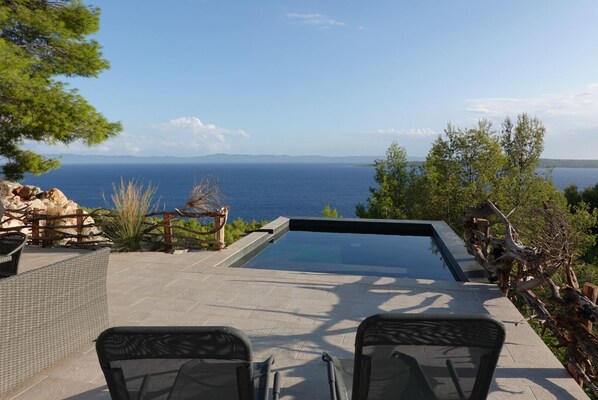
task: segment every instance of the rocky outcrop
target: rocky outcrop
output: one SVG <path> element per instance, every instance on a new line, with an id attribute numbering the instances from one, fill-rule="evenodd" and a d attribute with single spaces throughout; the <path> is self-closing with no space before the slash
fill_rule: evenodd
<path id="1" fill-rule="evenodd" d="M 1 222 L 2 228 L 16 228 L 21 227 L 22 232 L 31 235 L 31 228 L 27 226 L 23 217 L 28 216 L 34 213 L 56 217 L 65 216 L 65 218 L 59 218 L 46 221 L 40 221 L 40 227 L 51 227 L 64 233 L 73 235 L 77 233 L 75 228 L 60 228 L 77 225 L 76 211 L 80 208 L 78 204 L 66 197 L 63 192 L 56 188 L 43 191 L 38 187 L 0 180 L 0 200 L 5 209 Z M 83 228 L 83 235 L 99 234 L 98 229 L 94 227 Z M 41 236 L 56 236 L 48 229 L 41 229 Z M 86 217 L 85 224 L 94 224 L 93 217 Z M 62 240 L 56 244 L 62 244 L 68 240 Z"/>

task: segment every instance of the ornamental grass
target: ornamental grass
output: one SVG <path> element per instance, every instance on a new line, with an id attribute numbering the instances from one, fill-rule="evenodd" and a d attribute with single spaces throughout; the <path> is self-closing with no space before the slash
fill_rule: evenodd
<path id="1" fill-rule="evenodd" d="M 104 233 L 113 243 L 115 251 L 135 251 L 144 250 L 145 239 L 145 235 L 144 231 L 146 227 L 147 215 L 156 208 L 154 197 L 157 188 L 149 184 L 144 190 L 143 185 L 132 179 L 125 183 L 122 178 L 119 185 L 113 184 L 113 192 L 111 199 L 114 206 L 109 217 L 109 224 L 104 228 Z"/>

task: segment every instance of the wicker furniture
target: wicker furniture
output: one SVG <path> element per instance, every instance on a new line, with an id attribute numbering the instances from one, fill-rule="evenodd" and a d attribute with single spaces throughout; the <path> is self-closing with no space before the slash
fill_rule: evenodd
<path id="1" fill-rule="evenodd" d="M 7 278 L 0 281 L 0 396 L 55 362 L 85 345 L 89 345 L 108 326 L 106 283 L 109 249 L 105 249 L 88 253 Z"/>
<path id="2" fill-rule="evenodd" d="M 17 272 L 20 255 L 26 243 L 27 237 L 24 233 L 18 232 L 9 232 L 0 235 L 0 278 L 5 278 L 16 274 Z"/>

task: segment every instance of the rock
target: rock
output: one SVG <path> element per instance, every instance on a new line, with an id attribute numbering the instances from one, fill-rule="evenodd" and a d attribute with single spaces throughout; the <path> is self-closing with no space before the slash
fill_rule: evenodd
<path id="1" fill-rule="evenodd" d="M 45 213 L 47 211 L 47 207 L 42 200 L 36 198 L 28 202 L 27 203 L 27 204 L 23 203 L 22 202 L 23 206 L 28 206 L 30 210 L 35 210 L 41 213 Z"/>
<path id="2" fill-rule="evenodd" d="M 0 180 L 0 197 L 4 197 L 8 196 L 12 194 L 13 190 L 21 186 L 20 184 L 13 182 L 4 180 Z"/>
<path id="3" fill-rule="evenodd" d="M 24 200 L 28 200 L 32 197 L 32 192 L 30 188 L 26 186 L 21 186 L 13 190 L 13 194 L 14 194 Z"/>
<path id="4" fill-rule="evenodd" d="M 5 206 L 6 211 L 2 217 L 0 224 L 3 228 L 12 228 L 23 227 L 19 230 L 31 236 L 31 222 L 27 227 L 23 218 L 33 212 L 55 218 L 42 219 L 39 223 L 40 241 L 47 237 L 56 237 L 62 234 L 71 235 L 77 235 L 77 229 L 69 226 L 77 226 L 77 219 L 75 215 L 80 207 L 77 203 L 67 198 L 61 190 L 54 188 L 44 192 L 40 188 L 33 186 L 23 186 L 17 183 L 0 180 L 0 203 Z M 83 228 L 82 235 L 100 234 L 99 229 L 93 226 Z M 52 244 L 65 244 L 76 239 L 72 237 L 59 240 L 52 240 Z M 84 221 L 85 225 L 96 224 L 92 217 L 87 217 Z M 103 238 L 93 236 L 83 240 L 95 241 Z"/>
<path id="5" fill-rule="evenodd" d="M 35 186 L 31 185 L 27 185 L 27 186 L 31 191 L 31 195 L 36 197 L 42 192 L 40 187 Z"/>
<path id="6" fill-rule="evenodd" d="M 44 200 L 48 200 L 48 202 L 56 204 L 64 204 L 68 202 L 68 200 L 66 196 L 65 196 L 63 192 L 56 188 L 54 188 L 44 192 L 40 193 L 37 197 Z"/>

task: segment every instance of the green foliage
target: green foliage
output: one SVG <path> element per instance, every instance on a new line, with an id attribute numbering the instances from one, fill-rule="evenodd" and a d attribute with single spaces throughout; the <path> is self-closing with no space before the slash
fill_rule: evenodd
<path id="1" fill-rule="evenodd" d="M 598 244 L 597 240 L 598 234 L 598 222 L 595 221 L 598 216 L 598 183 L 593 186 L 587 187 L 581 191 L 574 185 L 568 186 L 565 190 L 565 196 L 573 214 L 574 223 L 581 225 L 582 236 L 581 257 L 584 261 L 594 265 L 594 269 L 598 270 Z"/>
<path id="2" fill-rule="evenodd" d="M 253 220 L 249 221 L 245 221 L 240 218 L 236 219 L 225 225 L 225 239 L 227 246 L 238 240 L 247 234 L 260 228 L 268 223 L 270 221 L 259 221 Z"/>
<path id="3" fill-rule="evenodd" d="M 398 218 L 444 220 L 456 231 L 461 231 L 463 216 L 468 207 L 489 200 L 497 202 L 504 211 L 516 210 L 510 217 L 514 223 L 524 218 L 535 208 L 549 202 L 561 208 L 566 208 L 565 198 L 546 176 L 535 175 L 543 146 L 544 128 L 539 120 L 523 114 L 518 116 L 515 126 L 508 117 L 504 122 L 500 133 L 493 132 L 491 122 L 482 119 L 475 127 L 465 129 L 449 124 L 445 130 L 445 137 L 437 137 L 422 166 L 417 169 L 407 165 L 405 150 L 394 143 L 388 148 L 386 160 L 376 161 L 375 180 L 379 186 L 371 189 L 366 205 L 360 204 L 356 206 L 357 217 L 382 218 Z"/>
<path id="4" fill-rule="evenodd" d="M 571 214 L 571 221 L 578 234 L 577 256 L 587 261 L 596 263 L 598 264 L 597 252 L 598 222 L 598 208 L 592 209 L 588 204 L 582 201 L 575 205 L 570 206 Z"/>
<path id="5" fill-rule="evenodd" d="M 445 131 L 446 139 L 439 137 L 433 145 L 423 166 L 424 184 L 427 200 L 419 207 L 420 218 L 438 220 L 444 220 L 456 230 L 460 230 L 463 215 L 468 206 L 481 202 L 493 197 L 499 177 L 499 172 L 504 164 L 504 156 L 501 151 L 498 139 L 491 131 L 491 124 L 487 121 L 481 120 L 476 127 L 468 129 L 457 128 L 449 124 Z"/>
<path id="6" fill-rule="evenodd" d="M 132 180 L 126 183 L 121 179 L 120 185 L 113 184 L 113 193 L 111 196 L 114 208 L 106 219 L 108 225 L 104 227 L 103 233 L 113 242 L 115 251 L 136 251 L 144 249 L 144 230 L 146 226 L 147 219 L 146 215 L 155 207 L 153 199 L 156 189 L 150 185 L 144 190 L 143 186 Z"/>
<path id="7" fill-rule="evenodd" d="M 58 166 L 59 160 L 47 159 L 31 151 L 23 150 L 21 146 L 24 140 L 42 141 L 49 144 L 68 143 L 79 140 L 88 145 L 98 144 L 122 130 L 120 123 L 110 123 L 79 95 L 76 90 L 69 90 L 66 84 L 56 79 L 60 77 L 96 77 L 110 65 L 102 57 L 100 45 L 94 40 L 86 38 L 99 30 L 99 10 L 76 0 L 40 0 L 36 1 L 22 0 L 3 1 L 0 6 L 0 109 L 0 155 L 7 160 L 2 170 L 5 177 L 12 180 L 21 180 L 25 172 L 40 174 Z"/>
<path id="8" fill-rule="evenodd" d="M 582 261 L 578 262 L 573 268 L 581 288 L 585 283 L 589 283 L 596 284 L 598 281 L 598 257 L 593 259 L 593 263 L 590 263 Z"/>
<path id="9" fill-rule="evenodd" d="M 269 221 L 258 221 L 254 220 L 250 221 L 245 221 L 240 218 L 228 222 L 225 226 L 225 241 L 227 245 L 229 245 L 239 240 L 248 233 L 256 230 L 267 224 Z M 196 232 L 209 232 L 214 229 L 213 223 L 207 223 L 194 219 L 180 219 L 172 222 L 172 226 L 180 226 Z M 188 232 L 181 232 L 181 234 L 191 238 L 206 239 L 207 235 L 195 234 Z M 176 228 L 173 229 L 176 233 Z"/>
<path id="10" fill-rule="evenodd" d="M 540 121 L 536 118 L 531 118 L 525 113 L 518 116 L 517 124 L 515 127 L 508 116 L 503 123 L 503 130 L 500 139 L 502 148 L 507 158 L 507 170 L 513 170 L 522 177 L 526 177 L 529 174 L 533 175 L 538 166 L 541 154 L 543 150 L 543 138 L 545 133 L 545 129 Z"/>
<path id="11" fill-rule="evenodd" d="M 591 210 L 598 208 L 598 182 L 594 186 L 590 186 L 585 188 L 584 190 L 580 191 L 576 185 L 572 185 L 568 186 L 565 190 L 565 195 L 569 204 L 573 206 L 577 205 L 581 202 L 585 202 Z"/>
<path id="12" fill-rule="evenodd" d="M 409 173 L 405 149 L 393 142 L 387 150 L 385 160 L 377 160 L 375 163 L 375 180 L 378 184 L 378 188 L 370 188 L 370 196 L 367 201 L 366 205 L 360 204 L 356 205 L 356 215 L 361 218 L 403 219 L 407 217 L 406 210 L 408 206 L 407 195 L 407 191 L 409 187 L 411 175 Z"/>
<path id="13" fill-rule="evenodd" d="M 339 214 L 337 209 L 335 208 L 331 208 L 330 204 L 326 204 L 322 212 L 322 216 L 325 218 L 339 218 Z"/>
<path id="14" fill-rule="evenodd" d="M 566 198 L 569 205 L 572 206 L 576 206 L 582 201 L 581 194 L 578 190 L 578 189 L 577 185 L 568 185 L 564 190 L 564 194 Z"/>
<path id="15" fill-rule="evenodd" d="M 518 116 L 516 125 L 507 117 L 502 125 L 502 131 L 500 135 L 500 141 L 506 164 L 501 169 L 500 187 L 501 197 L 501 204 L 504 209 L 509 210 L 519 207 L 524 213 L 528 213 L 527 205 L 539 206 L 541 202 L 554 201 L 554 197 L 560 197 L 557 190 L 549 181 L 548 176 L 539 176 L 535 173 L 540 161 L 540 156 L 543 150 L 543 141 L 545 129 L 540 121 L 536 118 L 531 118 L 525 113 Z M 564 201 L 559 200 L 560 205 L 564 206 Z"/>

